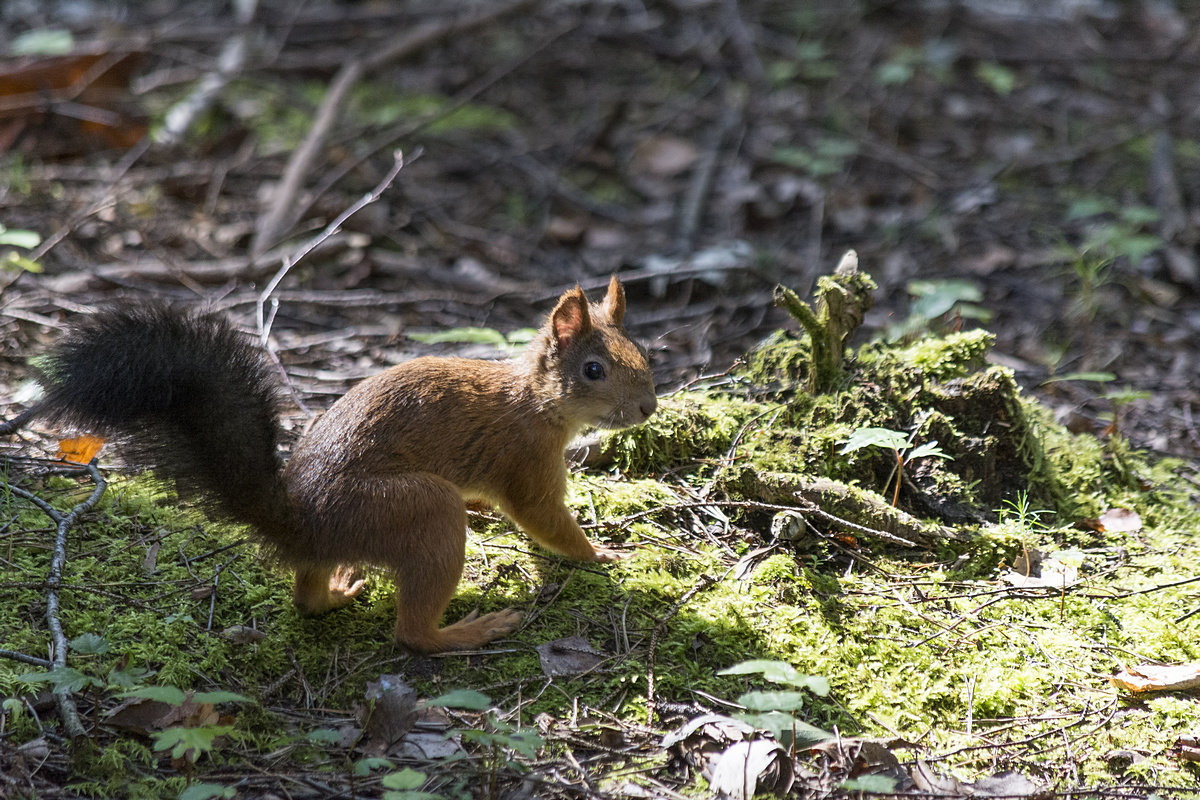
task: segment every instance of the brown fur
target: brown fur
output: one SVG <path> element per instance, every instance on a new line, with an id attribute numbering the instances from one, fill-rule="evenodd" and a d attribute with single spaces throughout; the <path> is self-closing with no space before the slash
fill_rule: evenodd
<path id="1" fill-rule="evenodd" d="M 577 560 L 610 561 L 617 554 L 591 544 L 564 503 L 567 475 L 562 453 L 570 439 L 586 426 L 623 427 L 644 421 L 657 407 L 646 352 L 631 341 L 623 330 L 624 291 L 614 276 L 602 304 L 589 304 L 579 287 L 564 294 L 523 356 L 511 362 L 419 357 L 361 382 L 333 405 L 298 444 L 283 472 L 262 477 L 261 508 L 245 511 L 245 487 L 235 493 L 221 484 L 219 464 L 196 479 L 189 465 L 174 464 L 171 474 L 181 480 L 192 478 L 225 514 L 252 524 L 279 557 L 296 568 L 295 603 L 304 613 L 320 613 L 350 603 L 363 586 L 353 565 L 368 563 L 389 567 L 397 578 L 396 640 L 420 652 L 473 648 L 515 629 L 521 616 L 510 609 L 437 627 L 462 575 L 465 550 L 465 501 L 491 502 L 544 547 Z M 46 408 L 47 415 L 87 421 L 84 411 L 60 404 Z M 226 430 L 215 447 L 211 434 L 204 435 L 207 449 L 238 449 L 239 444 Z M 109 426 L 125 431 L 135 425 L 104 419 Z M 226 496 L 240 498 L 235 509 Z M 260 375 L 246 380 L 257 387 Z"/>

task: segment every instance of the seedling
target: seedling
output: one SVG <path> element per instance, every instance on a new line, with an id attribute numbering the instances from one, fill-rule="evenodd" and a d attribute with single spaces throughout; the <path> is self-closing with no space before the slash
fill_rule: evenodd
<path id="1" fill-rule="evenodd" d="M 893 507 L 897 504 L 905 466 L 917 458 L 930 457 L 952 459 L 950 455 L 941 450 L 936 439 L 914 447 L 915 432 L 906 436 L 903 432 L 877 427 L 865 427 L 855 430 L 844 443 L 839 453 L 844 455 L 866 447 L 874 446 L 892 450 L 895 457 L 895 463 L 891 472 L 883 484 L 884 491 L 891 482 L 894 475 L 896 479 L 892 500 Z"/>

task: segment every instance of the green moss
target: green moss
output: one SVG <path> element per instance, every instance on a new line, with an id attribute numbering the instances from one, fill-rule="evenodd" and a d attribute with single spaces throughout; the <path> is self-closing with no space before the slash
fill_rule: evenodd
<path id="1" fill-rule="evenodd" d="M 1200 660 L 1200 617 L 1174 619 L 1195 605 L 1193 538 L 1200 518 L 1169 463 L 1152 463 L 1120 441 L 1070 435 L 1017 387 L 1009 371 L 982 363 L 990 337 L 975 332 L 895 348 L 869 343 L 851 354 L 847 383 L 824 396 L 802 392 L 807 347 L 801 339 L 778 334 L 749 356 L 725 387 L 667 397 L 650 425 L 612 435 L 616 467 L 573 475 L 569 503 L 593 538 L 619 545 L 629 557 L 611 565 L 577 564 L 543 552 L 502 519 L 474 517 L 464 581 L 446 619 L 512 606 L 528 614 L 528 624 L 483 656 L 419 658 L 392 644 L 393 586 L 387 574 L 374 573 L 362 601 L 321 618 L 302 618 L 290 605 L 290 575 L 262 560 L 243 532 L 209 523 L 148 478 L 115 480 L 103 502 L 72 531 L 60 613 L 69 636 L 102 632 L 112 650 L 71 664 L 103 674 L 118 661 L 150 669 L 149 684 L 238 691 L 257 702 L 238 710 L 236 731 L 198 771 L 228 769 L 272 751 L 279 760 L 344 774 L 350 756 L 340 747 L 297 744 L 325 712 L 353 708 L 380 673 L 404 673 L 425 697 L 456 688 L 477 688 L 527 723 L 543 712 L 561 720 L 591 705 L 630 721 L 645 721 L 651 672 L 658 706 L 710 696 L 732 700 L 749 688 L 765 688 L 751 677 L 718 676 L 719 669 L 755 657 L 780 659 L 830 680 L 833 696 L 813 699 L 801 713 L 812 724 L 844 733 L 915 738 L 964 778 L 992 770 L 975 748 L 1002 744 L 1028 763 L 1056 764 L 1067 757 L 1055 732 L 1068 719 L 1086 719 L 1071 755 L 1081 774 L 1111 779 L 1150 774 L 1162 785 L 1187 785 L 1195 777 L 1165 754 L 1175 737 L 1191 728 L 1187 701 L 1169 697 L 1123 704 L 1120 725 L 1098 725 L 1119 702 L 1105 677 L 1134 656 L 1177 662 Z M 849 484 L 848 501 L 889 502 L 894 453 L 874 447 L 841 454 L 841 442 L 863 425 L 914 433 L 914 444 L 936 440 L 950 459 L 913 459 L 899 504 L 932 530 L 946 525 L 969 536 L 925 549 L 898 548 L 817 517 L 797 541 L 774 542 L 770 523 L 785 495 L 764 505 L 736 481 L 739 474 L 832 477 Z M 36 510 L 9 495 L 8 584 L 0 624 L 6 647 L 34 654 L 47 652 L 44 579 L 52 530 Z M 1005 593 L 999 577 L 1021 554 L 1082 548 L 1084 585 L 1064 591 Z M 137 774 L 154 755 L 136 738 L 105 730 L 103 752 L 79 789 L 114 795 L 114 774 L 124 767 Z M 548 680 L 534 647 L 565 636 L 581 636 L 607 657 L 592 673 Z M 1140 512 L 1146 528 L 1134 533 L 1100 535 L 1073 525 L 1117 504 Z M 90 490 L 72 477 L 28 483 L 58 508 L 69 509 Z M 26 696 L 25 665 L 0 660 L 0 694 Z M 5 716 L 14 742 L 38 736 L 37 725 Z M 1105 753 L 1124 748 L 1149 754 L 1137 765 L 1104 760 Z M 130 796 L 162 794 L 164 783 L 135 779 Z M 315 709 L 313 718 L 296 718 L 288 709 Z"/>
<path id="2" fill-rule="evenodd" d="M 629 473 L 642 474 L 661 472 L 682 467 L 690 469 L 723 456 L 729 450 L 738 431 L 751 416 L 761 412 L 760 408 L 749 402 L 733 397 L 716 394 L 684 394 L 663 399 L 655 415 L 647 423 L 632 429 L 612 433 L 607 440 L 618 466 Z"/>

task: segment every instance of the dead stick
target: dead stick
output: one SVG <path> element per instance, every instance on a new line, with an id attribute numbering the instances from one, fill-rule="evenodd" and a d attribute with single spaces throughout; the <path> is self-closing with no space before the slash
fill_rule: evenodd
<path id="1" fill-rule="evenodd" d="M 313 124 L 304 140 L 291 156 L 279 185 L 273 194 L 269 207 L 259 220 L 250 252 L 256 256 L 281 237 L 292 224 L 294 202 L 310 169 L 332 128 L 350 91 L 360 78 L 396 60 L 413 54 L 436 41 L 474 29 L 533 4 L 537 0 L 514 0 L 503 5 L 486 7 L 484 11 L 460 19 L 430 21 L 417 26 L 389 46 L 371 56 L 351 58 L 336 75 L 320 106 Z"/>

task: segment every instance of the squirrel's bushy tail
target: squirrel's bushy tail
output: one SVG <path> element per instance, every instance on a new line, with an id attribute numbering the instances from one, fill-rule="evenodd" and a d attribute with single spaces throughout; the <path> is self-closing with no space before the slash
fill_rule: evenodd
<path id="1" fill-rule="evenodd" d="M 198 500 L 211 513 L 253 526 L 270 541 L 289 536 L 291 515 L 281 473 L 278 389 L 265 354 L 219 315 L 173 310 L 164 304 L 142 304 L 111 307 L 81 320 L 40 364 L 47 393 L 37 408 L 38 417 L 115 439 L 128 460 L 154 467 L 159 474 L 174 481 L 181 495 Z"/>

